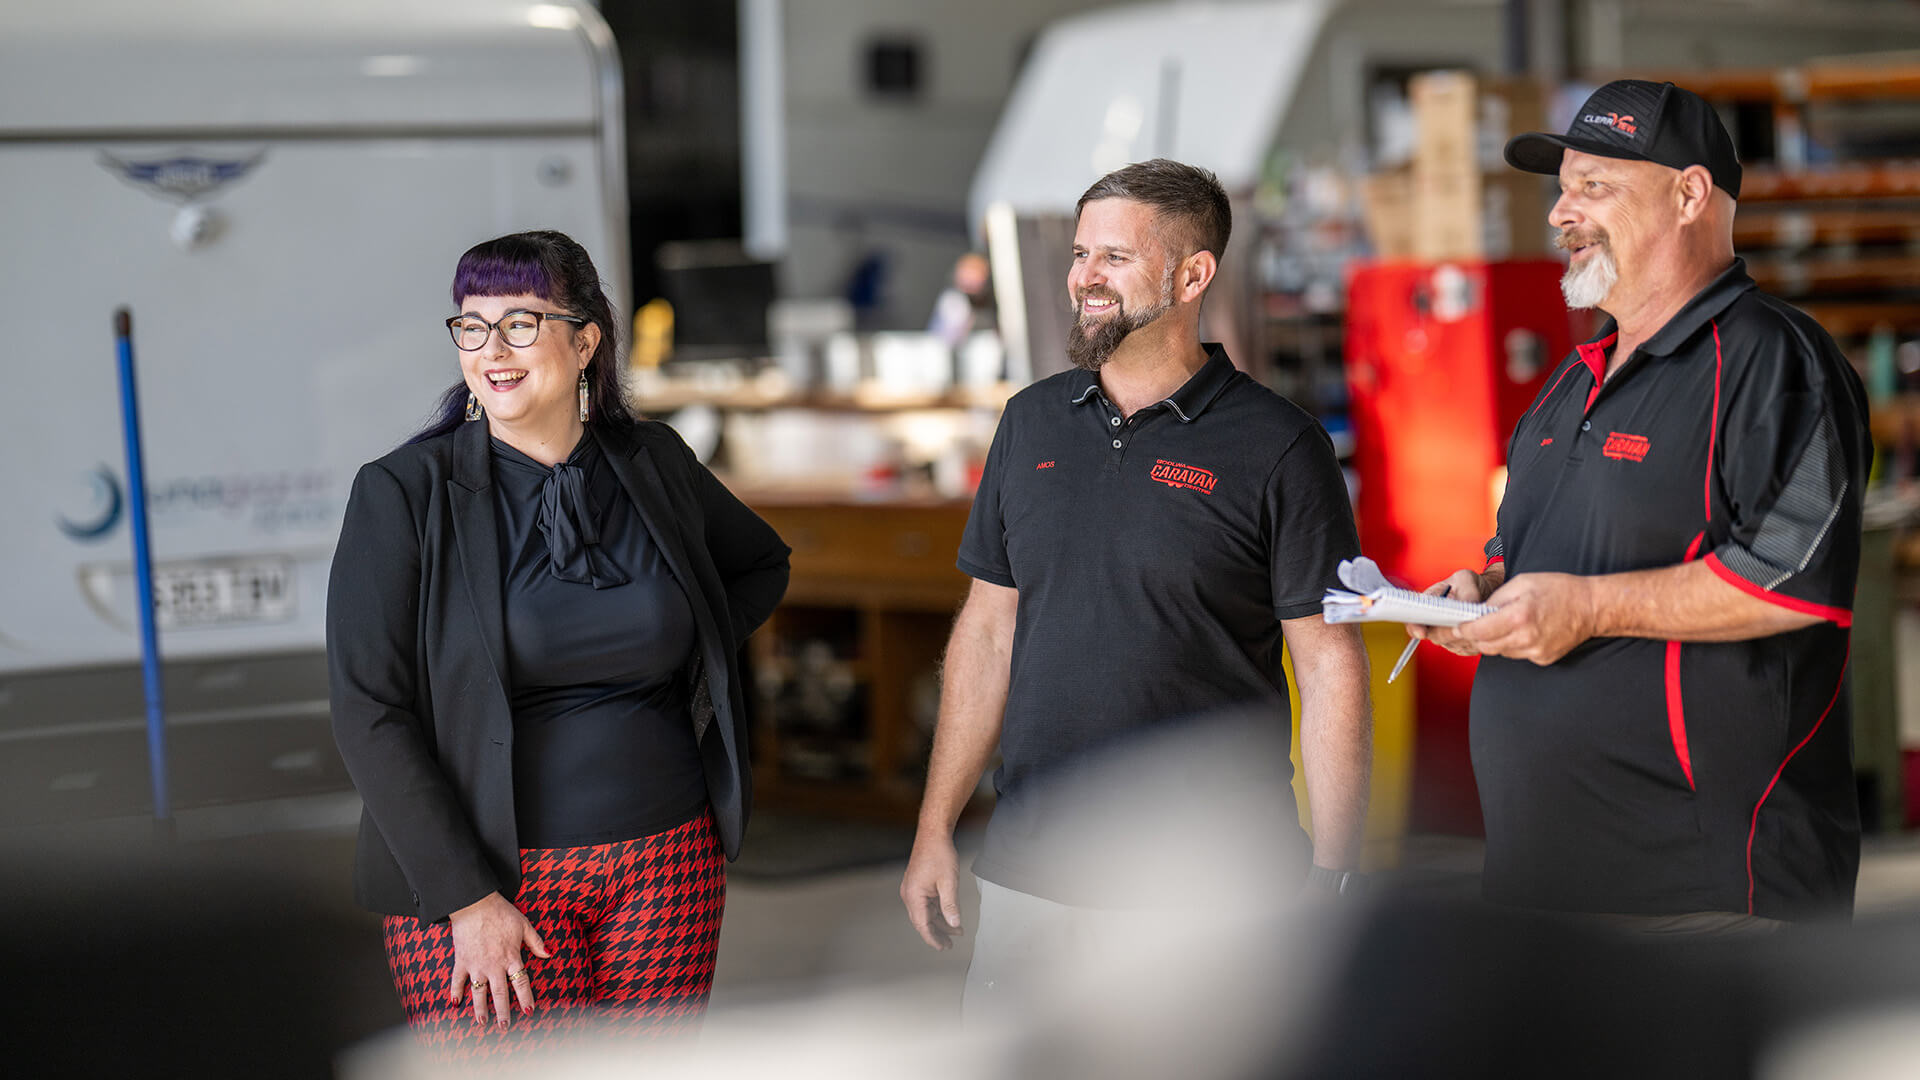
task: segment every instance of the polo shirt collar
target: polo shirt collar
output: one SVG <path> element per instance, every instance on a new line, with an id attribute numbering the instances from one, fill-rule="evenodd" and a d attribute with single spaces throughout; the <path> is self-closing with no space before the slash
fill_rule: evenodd
<path id="1" fill-rule="evenodd" d="M 1736 257 L 1731 265 L 1711 283 L 1697 294 L 1658 331 L 1641 346 L 1641 350 L 1651 355 L 1671 355 L 1735 301 L 1743 293 L 1756 287 L 1745 266 L 1744 260 Z"/>
<path id="2" fill-rule="evenodd" d="M 1191 423 L 1201 415 L 1228 385 L 1237 370 L 1220 343 L 1202 343 L 1209 356 L 1201 368 L 1196 372 L 1177 390 L 1159 403 L 1167 406 L 1182 423 Z M 1096 373 L 1076 369 L 1068 383 L 1073 405 L 1083 405 L 1101 392 Z"/>
<path id="3" fill-rule="evenodd" d="M 1698 293 L 1655 334 L 1640 346 L 1640 351 L 1653 355 L 1670 356 L 1745 292 L 1757 286 L 1747 272 L 1743 259 L 1736 257 L 1732 264 L 1712 282 Z M 1607 350 L 1613 347 L 1618 337 L 1617 323 L 1610 315 L 1603 323 L 1596 337 L 1587 342 L 1576 345 L 1577 354 L 1593 374 L 1597 386 L 1603 379 L 1607 364 Z"/>

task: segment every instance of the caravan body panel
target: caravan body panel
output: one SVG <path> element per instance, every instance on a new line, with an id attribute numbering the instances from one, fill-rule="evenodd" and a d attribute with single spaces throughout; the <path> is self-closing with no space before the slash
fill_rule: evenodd
<path id="1" fill-rule="evenodd" d="M 87 0 L 60 9 L 84 34 L 51 26 L 51 10 L 9 13 L 0 24 L 0 224 L 0 296 L 7 297 L 7 393 L 0 396 L 0 454 L 15 465 L 0 480 L 0 538 L 9 572 L 0 576 L 0 674 L 134 662 L 139 652 L 111 315 L 120 304 L 132 308 L 162 652 L 170 661 L 321 649 L 326 582 L 342 513 L 356 468 L 406 439 L 460 372 L 441 320 L 454 311 L 446 289 L 458 254 L 481 239 L 530 227 L 563 229 L 590 249 L 623 307 L 627 269 L 618 82 L 597 16 L 583 8 L 515 3 L 381 5 L 394 26 L 384 34 L 371 4 L 271 17 L 242 2 L 170 5 L 166 30 L 140 6 Z M 432 40 L 423 11 L 466 28 Z M 21 96 L 22 60 L 39 103 Z"/>

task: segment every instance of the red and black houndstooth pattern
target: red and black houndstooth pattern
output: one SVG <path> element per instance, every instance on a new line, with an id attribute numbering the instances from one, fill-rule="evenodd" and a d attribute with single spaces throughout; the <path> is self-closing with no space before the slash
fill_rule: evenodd
<path id="1" fill-rule="evenodd" d="M 536 1051 L 586 1031 L 618 1039 L 654 1040 L 697 1032 L 710 995 L 725 897 L 725 863 L 710 812 L 655 836 L 604 845 L 521 851 L 522 887 L 515 903 L 538 930 L 552 955 L 547 959 L 525 952 L 535 998 L 535 1012 L 523 1016 L 515 1004 L 510 1029 L 476 1025 L 470 999 L 451 1004 L 447 991 L 454 958 L 451 927 L 393 915 L 385 919 L 385 945 L 397 990 L 416 1036 L 431 1050 L 457 1057 Z"/>

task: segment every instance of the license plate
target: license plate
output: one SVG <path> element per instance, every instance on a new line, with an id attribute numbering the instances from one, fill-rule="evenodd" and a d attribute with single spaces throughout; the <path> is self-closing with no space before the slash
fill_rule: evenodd
<path id="1" fill-rule="evenodd" d="M 155 567 L 153 581 L 156 622 L 160 628 L 171 629 L 238 623 L 287 621 L 295 615 L 291 562 L 277 558 L 201 562 Z"/>

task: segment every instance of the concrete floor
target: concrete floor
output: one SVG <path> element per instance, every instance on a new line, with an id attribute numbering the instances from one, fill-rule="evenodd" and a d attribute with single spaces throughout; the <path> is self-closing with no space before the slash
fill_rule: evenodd
<path id="1" fill-rule="evenodd" d="M 935 1021 L 956 1016 L 972 939 L 964 936 L 945 954 L 927 948 L 909 926 L 897 896 L 906 845 L 906 834 L 861 838 L 762 813 L 749 840 L 748 859 L 732 872 L 707 1038 L 725 1043 L 763 1029 L 770 1008 L 862 994 L 856 1013 L 865 1019 L 881 1008 Z M 358 807 L 333 751 L 323 712 L 302 706 L 237 724 L 243 713 L 210 696 L 227 684 L 207 674 L 207 706 L 173 734 L 179 845 L 197 855 L 270 865 L 341 925 L 339 967 L 353 974 L 351 989 L 339 992 L 342 1029 L 360 1038 L 391 1029 L 403 1019 L 385 976 L 377 920 L 353 909 L 348 872 Z M 29 711 L 0 711 L 0 847 L 25 844 L 72 849 L 150 848 L 151 823 L 140 815 L 145 799 L 144 737 L 138 718 L 129 716 L 50 736 L 28 723 Z M 1869 838 L 1858 884 L 1860 916 L 1920 909 L 1920 835 Z M 1420 836 L 1409 841 L 1396 881 L 1430 896 L 1469 897 L 1476 893 L 1481 849 L 1475 840 Z M 822 836 L 844 850 L 873 842 L 881 854 L 825 860 L 843 869 L 796 873 Z M 970 879 L 964 879 L 963 909 L 970 922 L 977 903 Z M 16 687 L 10 704 L 33 703 Z"/>
<path id="2" fill-rule="evenodd" d="M 830 1000 L 857 1002 L 841 1012 L 869 1019 L 882 1009 L 898 1030 L 924 1030 L 956 1016 L 972 939 L 963 937 L 945 954 L 927 948 L 909 926 L 896 894 L 904 862 L 895 859 L 805 876 L 730 875 L 728 902 L 706 1041 L 725 1046 L 764 1040 L 769 1017 L 791 1019 Z M 338 966 L 355 974 L 351 989 L 343 992 L 344 1029 L 358 1041 L 395 1028 L 402 1018 L 386 978 L 376 920 L 351 908 L 348 882 L 357 800 L 348 792 L 190 809 L 179 814 L 179 849 L 198 855 L 272 867 L 349 928 L 338 940 Z M 1861 916 L 1920 909 L 1920 836 L 1869 840 L 1858 887 Z M 1475 892 L 1480 854 L 1478 842 L 1449 837 L 1417 837 L 1407 845 L 1405 866 L 1393 875 L 1403 885 L 1434 896 L 1470 896 Z M 0 844 L 28 842 L 100 848 L 141 843 L 151 830 L 144 818 L 120 818 L 0 830 Z M 978 900 L 967 880 L 962 908 L 971 921 Z M 771 832 L 791 844 L 798 832 L 788 827 Z"/>

